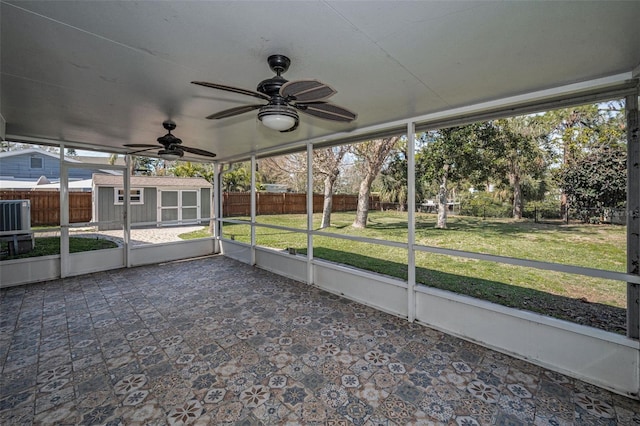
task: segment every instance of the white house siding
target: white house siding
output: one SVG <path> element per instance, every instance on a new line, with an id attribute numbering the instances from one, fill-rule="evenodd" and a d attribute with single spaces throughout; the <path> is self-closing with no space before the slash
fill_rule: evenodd
<path id="1" fill-rule="evenodd" d="M 59 154 L 52 153 L 37 149 L 24 149 L 26 150 L 12 151 L 0 153 L 0 175 L 3 179 L 24 180 L 30 180 L 35 181 L 42 176 L 46 176 L 51 181 L 57 181 L 60 177 L 60 161 Z M 70 180 L 76 180 L 91 179 L 93 173 L 110 173 L 107 171 L 102 171 L 98 169 L 89 169 L 75 168 L 71 167 L 68 170 Z M 42 168 L 31 168 L 31 157 L 36 157 L 42 159 Z M 67 157 L 67 161 L 81 163 L 78 161 Z"/>

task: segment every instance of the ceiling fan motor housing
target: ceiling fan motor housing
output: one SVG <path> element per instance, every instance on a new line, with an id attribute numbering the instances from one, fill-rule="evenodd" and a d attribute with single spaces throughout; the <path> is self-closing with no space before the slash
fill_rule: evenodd
<path id="1" fill-rule="evenodd" d="M 177 127 L 176 123 L 171 120 L 166 120 L 162 123 L 164 128 L 169 131 L 169 132 L 173 130 Z"/>
<path id="2" fill-rule="evenodd" d="M 182 143 L 182 140 L 176 137 L 172 134 L 171 133 L 167 133 L 167 134 L 161 137 L 157 138 L 157 141 L 167 149 L 171 149 L 169 148 L 174 145 L 178 145 Z"/>
<path id="3" fill-rule="evenodd" d="M 267 61 L 271 70 L 279 76 L 283 73 L 287 71 L 290 65 L 290 60 L 287 56 L 276 54 L 268 57 Z"/>
<path id="4" fill-rule="evenodd" d="M 257 91 L 265 94 L 271 97 L 278 95 L 283 84 L 289 82 L 280 75 L 287 71 L 290 65 L 290 59 L 283 55 L 276 54 L 268 57 L 267 61 L 271 70 L 276 73 L 276 76 L 264 80 L 258 84 Z"/>
<path id="5" fill-rule="evenodd" d="M 257 87 L 257 91 L 265 94 L 271 97 L 279 96 L 280 89 L 284 84 L 288 82 L 287 80 L 282 77 L 278 76 L 274 76 L 274 77 L 264 80 L 259 83 Z"/>

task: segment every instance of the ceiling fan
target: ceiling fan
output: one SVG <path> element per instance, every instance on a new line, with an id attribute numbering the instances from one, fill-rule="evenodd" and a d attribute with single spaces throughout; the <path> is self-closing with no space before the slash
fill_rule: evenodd
<path id="1" fill-rule="evenodd" d="M 162 123 L 164 128 L 169 132 L 165 135 L 156 139 L 160 145 L 146 144 L 124 144 L 124 146 L 134 148 L 146 148 L 130 153 L 131 154 L 147 151 L 154 149 L 161 148 L 158 152 L 158 156 L 166 160 L 176 160 L 184 156 L 184 152 L 209 157 L 214 157 L 217 155 L 208 151 L 196 148 L 193 148 L 182 145 L 182 140 L 178 138 L 170 132 L 176 128 L 176 123 L 170 120 L 167 120 Z"/>
<path id="2" fill-rule="evenodd" d="M 307 114 L 323 119 L 342 122 L 350 122 L 356 119 L 357 115 L 349 110 L 327 102 L 326 100 L 337 93 L 333 88 L 315 79 L 288 81 L 281 76 L 290 67 L 290 59 L 283 55 L 270 55 L 267 60 L 270 68 L 276 75 L 259 83 L 255 91 L 229 86 L 201 81 L 194 81 L 190 83 L 211 88 L 251 96 L 267 102 L 230 108 L 208 116 L 207 119 L 221 119 L 235 116 L 258 109 L 258 118 L 266 127 L 283 132 L 289 132 L 295 130 L 299 123 L 298 110 Z"/>

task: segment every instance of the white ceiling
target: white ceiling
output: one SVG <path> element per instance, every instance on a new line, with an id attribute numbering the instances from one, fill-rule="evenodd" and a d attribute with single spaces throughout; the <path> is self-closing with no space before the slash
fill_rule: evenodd
<path id="1" fill-rule="evenodd" d="M 160 123 L 169 117 L 179 125 L 174 133 L 190 146 L 216 152 L 222 161 L 278 146 L 487 101 L 631 71 L 640 64 L 640 1 L 558 2 L 412 1 L 230 2 L 1 1 L 0 5 L 1 23 L 1 110 L 8 137 L 34 138 L 108 148 L 122 152 L 124 143 L 152 143 L 165 132 Z M 330 100 L 359 114 L 352 124 L 334 123 L 301 114 L 301 124 L 295 132 L 283 134 L 262 127 L 254 112 L 224 120 L 205 120 L 205 116 L 224 109 L 255 102 L 253 98 L 192 85 L 191 80 L 203 80 L 255 90 L 257 82 L 272 76 L 265 59 L 276 52 L 287 55 L 293 61 L 285 79 L 316 78 L 332 86 L 339 92 Z"/>

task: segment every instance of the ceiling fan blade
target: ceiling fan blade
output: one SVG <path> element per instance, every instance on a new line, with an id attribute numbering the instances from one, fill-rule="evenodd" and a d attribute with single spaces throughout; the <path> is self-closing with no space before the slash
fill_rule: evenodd
<path id="1" fill-rule="evenodd" d="M 270 100 L 269 96 L 259 92 L 230 86 L 228 86 L 214 83 L 199 81 L 193 81 L 190 83 L 202 86 L 211 88 L 230 92 L 237 93 L 250 96 L 265 100 Z"/>
<path id="2" fill-rule="evenodd" d="M 208 119 L 221 119 L 230 117 L 242 114 L 259 108 L 265 105 L 261 104 L 257 104 L 253 105 L 248 105 L 236 107 L 218 112 L 219 113 L 212 114 L 206 117 Z"/>
<path id="3" fill-rule="evenodd" d="M 180 147 L 183 151 L 198 155 L 210 157 L 215 157 L 216 155 L 217 154 L 208 151 L 196 148 L 193 148 L 185 146 L 180 146 Z"/>
<path id="4" fill-rule="evenodd" d="M 357 118 L 358 115 L 346 109 L 330 103 L 308 103 L 306 104 L 294 104 L 293 106 L 305 113 L 320 118 L 328 120 L 344 122 L 351 122 Z"/>
<path id="5" fill-rule="evenodd" d="M 337 93 L 337 91 L 331 87 L 317 80 L 311 79 L 306 80 L 299 80 L 286 83 L 280 88 L 280 95 L 286 98 L 290 98 L 300 103 L 311 102 L 317 102 L 325 100 Z"/>
<path id="6" fill-rule="evenodd" d="M 133 155 L 144 152 L 155 150 L 159 148 L 162 149 L 162 146 L 155 145 L 155 146 L 133 151 L 132 152 L 128 152 L 127 155 Z"/>
<path id="7" fill-rule="evenodd" d="M 123 146 L 127 147 L 138 148 L 156 148 L 160 147 L 161 148 L 163 146 L 156 144 L 124 144 Z"/>

